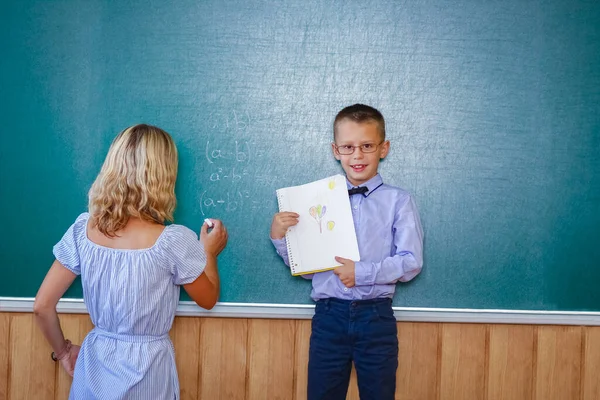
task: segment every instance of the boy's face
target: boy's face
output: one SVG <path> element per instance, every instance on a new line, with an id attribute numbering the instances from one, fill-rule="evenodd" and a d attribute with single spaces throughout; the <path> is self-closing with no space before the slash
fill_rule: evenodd
<path id="1" fill-rule="evenodd" d="M 382 141 L 381 136 L 379 132 L 377 123 L 373 122 L 358 123 L 351 120 L 342 120 L 337 123 L 335 138 L 335 143 L 332 143 L 332 150 L 336 159 L 340 161 L 343 168 L 350 183 L 356 187 L 368 181 L 377 174 L 380 160 L 386 157 L 389 151 L 390 144 L 389 141 Z M 352 152 L 351 154 L 341 154 Z"/>

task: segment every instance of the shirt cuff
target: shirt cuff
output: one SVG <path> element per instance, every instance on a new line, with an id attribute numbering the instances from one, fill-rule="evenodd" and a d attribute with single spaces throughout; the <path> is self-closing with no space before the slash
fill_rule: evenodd
<path id="1" fill-rule="evenodd" d="M 277 250 L 286 248 L 286 243 L 285 236 L 284 238 L 278 239 L 276 239 L 270 238 L 272 243 L 275 247 Z"/>
<path id="2" fill-rule="evenodd" d="M 373 272 L 373 265 L 369 262 L 362 262 L 358 261 L 360 262 L 355 262 L 355 286 L 366 286 L 374 284 L 375 278 Z"/>

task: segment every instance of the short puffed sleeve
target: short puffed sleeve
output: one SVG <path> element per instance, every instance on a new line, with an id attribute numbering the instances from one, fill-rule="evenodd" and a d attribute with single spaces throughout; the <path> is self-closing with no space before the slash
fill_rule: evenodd
<path id="1" fill-rule="evenodd" d="M 203 245 L 194 232 L 185 226 L 173 224 L 167 227 L 166 238 L 165 242 L 167 247 L 164 252 L 173 277 L 173 283 L 177 285 L 182 285 L 190 283 L 194 281 L 201 275 L 205 268 L 206 264 L 206 257 Z"/>
<path id="2" fill-rule="evenodd" d="M 81 275 L 80 262 L 80 241 L 83 235 L 85 235 L 87 223 L 89 217 L 89 213 L 82 213 L 68 229 L 61 239 L 53 248 L 53 253 L 56 259 L 65 267 L 77 275 Z"/>

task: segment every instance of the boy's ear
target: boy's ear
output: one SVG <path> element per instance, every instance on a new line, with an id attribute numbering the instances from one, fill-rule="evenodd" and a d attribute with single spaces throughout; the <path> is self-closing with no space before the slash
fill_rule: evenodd
<path id="1" fill-rule="evenodd" d="M 335 143 L 332 142 L 331 145 L 332 150 L 333 154 L 336 159 L 336 160 L 340 160 L 340 156 L 337 152 L 336 150 Z"/>
<path id="2" fill-rule="evenodd" d="M 390 142 L 387 140 L 382 143 L 380 150 L 380 159 L 384 159 L 388 154 L 390 149 Z"/>

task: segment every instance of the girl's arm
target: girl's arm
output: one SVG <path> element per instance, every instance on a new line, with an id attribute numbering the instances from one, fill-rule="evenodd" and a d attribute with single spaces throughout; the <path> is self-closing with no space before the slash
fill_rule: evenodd
<path id="1" fill-rule="evenodd" d="M 220 284 L 217 266 L 217 257 L 206 253 L 206 264 L 204 272 L 192 283 L 183 285 L 184 288 L 188 295 L 201 307 L 207 309 L 212 309 L 218 300 L 220 289 Z"/>
<path id="2" fill-rule="evenodd" d="M 220 220 L 212 220 L 214 227 L 209 234 L 207 223 L 203 224 L 201 231 L 200 237 L 203 244 L 206 256 L 206 265 L 203 273 L 192 283 L 183 285 L 184 288 L 190 297 L 200 306 L 206 309 L 212 309 L 218 300 L 220 289 L 220 282 L 219 278 L 217 257 L 227 244 L 228 237 L 227 230 Z"/>
<path id="3" fill-rule="evenodd" d="M 35 317 L 37 323 L 56 355 L 60 356 L 64 355 L 67 345 L 58 317 L 56 310 L 56 306 L 59 300 L 74 281 L 77 275 L 67 269 L 57 260 L 55 260 L 40 287 L 36 296 L 33 309 Z M 67 372 L 72 373 L 67 368 Z"/>

